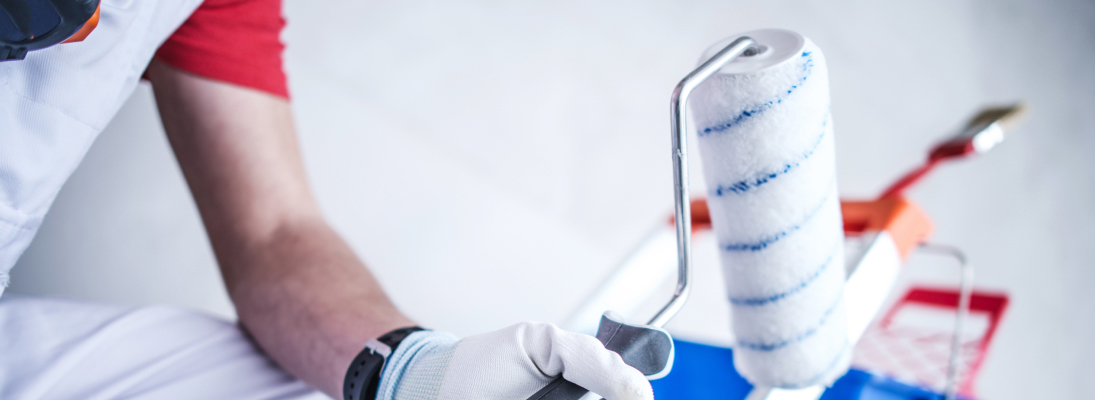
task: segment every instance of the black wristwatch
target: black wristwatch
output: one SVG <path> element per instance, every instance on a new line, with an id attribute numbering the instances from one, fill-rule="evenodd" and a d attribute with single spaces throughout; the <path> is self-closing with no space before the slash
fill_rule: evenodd
<path id="1" fill-rule="evenodd" d="M 421 327 L 414 326 L 394 330 L 376 339 L 366 342 L 365 347 L 352 362 L 345 377 L 343 392 L 345 400 L 373 400 L 377 397 L 381 371 L 385 362 L 401 342 L 412 333 L 425 330 Z"/>

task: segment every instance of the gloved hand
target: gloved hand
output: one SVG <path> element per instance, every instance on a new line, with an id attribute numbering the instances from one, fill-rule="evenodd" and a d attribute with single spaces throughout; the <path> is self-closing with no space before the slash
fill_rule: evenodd
<path id="1" fill-rule="evenodd" d="M 450 334 L 432 331 L 415 332 L 404 339 L 389 357 L 382 371 L 377 400 L 453 400 L 476 399 L 525 400 L 561 374 L 568 380 L 611 400 L 653 400 L 653 394 L 650 384 L 641 372 L 623 362 L 619 355 L 606 349 L 595 337 L 566 331 L 547 323 L 521 323 L 497 331 L 468 337 L 461 340 Z"/>

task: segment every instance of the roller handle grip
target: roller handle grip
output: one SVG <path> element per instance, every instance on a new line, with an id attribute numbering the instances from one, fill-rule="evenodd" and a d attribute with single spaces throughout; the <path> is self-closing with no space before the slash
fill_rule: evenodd
<path id="1" fill-rule="evenodd" d="M 578 385 L 566 380 L 560 376 L 530 397 L 529 400 L 578 400 L 590 391 Z"/>
<path id="2" fill-rule="evenodd" d="M 631 325 L 623 323 L 619 317 L 607 311 L 602 317 L 596 337 L 610 350 L 620 354 L 624 362 L 637 369 L 649 379 L 659 379 L 670 372 L 674 356 L 674 347 L 672 339 L 668 333 L 661 329 L 643 325 Z M 588 393 L 587 389 L 566 380 L 560 376 L 528 398 L 528 400 L 578 400 Z"/>

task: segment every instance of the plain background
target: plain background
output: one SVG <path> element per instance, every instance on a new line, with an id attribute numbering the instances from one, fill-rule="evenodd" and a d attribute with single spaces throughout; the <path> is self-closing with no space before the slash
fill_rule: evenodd
<path id="1" fill-rule="evenodd" d="M 802 32 L 824 50 L 829 65 L 841 192 L 844 198 L 867 198 L 923 159 L 929 145 L 953 131 L 981 106 L 1023 100 L 1031 113 L 1000 147 L 981 158 L 947 165 L 910 194 L 936 221 L 935 241 L 960 245 L 978 268 L 978 287 L 1008 291 L 1013 302 L 981 376 L 980 395 L 992 399 L 1083 398 L 1095 392 L 1095 296 L 1095 73 L 1095 2 L 1019 0 L 872 2 L 600 1 L 516 2 L 460 0 L 422 1 L 289 0 L 286 61 L 299 134 L 312 184 L 329 219 L 374 270 L 398 305 L 425 325 L 468 335 L 525 320 L 560 321 L 616 262 L 668 215 L 672 205 L 667 105 L 671 89 L 710 44 L 738 32 L 769 26 Z M 118 114 L 62 191 L 36 240 L 14 269 L 11 291 L 133 304 L 168 303 L 188 305 L 229 317 L 233 315 L 195 208 L 160 127 L 150 89 L 142 85 Z M 698 160 L 694 160 L 694 191 L 703 192 Z"/>

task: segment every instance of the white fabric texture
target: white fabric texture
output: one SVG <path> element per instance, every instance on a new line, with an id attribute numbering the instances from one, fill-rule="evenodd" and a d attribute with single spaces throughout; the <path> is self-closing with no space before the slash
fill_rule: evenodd
<path id="1" fill-rule="evenodd" d="M 389 358 L 383 368 L 377 398 L 378 400 L 393 399 L 439 399 L 442 383 L 459 340 L 456 336 L 444 332 L 420 331 L 412 334 L 403 340 Z"/>
<path id="2" fill-rule="evenodd" d="M 160 1 L 156 0 L 102 0 L 99 25 L 83 42 L 59 45 L 29 53 L 25 60 L 0 62 L 0 295 L 6 286 L 9 271 L 29 244 L 40 225 L 43 217 L 63 184 L 79 163 L 95 138 L 133 91 L 157 48 L 200 4 L 201 0 Z"/>
<path id="3" fill-rule="evenodd" d="M 407 337 L 390 357 L 382 372 L 378 400 L 460 400 L 464 399 L 497 400 L 526 399 L 561 374 L 568 380 L 599 394 L 610 400 L 653 400 L 652 388 L 641 372 L 625 364 L 619 355 L 606 349 L 595 337 L 566 331 L 550 324 L 525 322 L 496 331 L 458 340 L 450 334 L 430 331 L 417 332 Z"/>
<path id="4" fill-rule="evenodd" d="M 846 371 L 850 358 L 843 301 L 844 270 L 842 221 L 836 184 L 833 124 L 829 109 L 829 87 L 823 54 L 808 38 L 792 58 L 769 68 L 737 74 L 718 73 L 697 89 L 691 103 L 704 170 L 713 227 L 718 239 L 736 341 L 734 356 L 736 369 L 751 382 L 762 386 L 792 388 L 831 383 Z"/>
<path id="5" fill-rule="evenodd" d="M 8 294 L 0 303 L 0 399 L 39 400 L 101 400 L 116 399 L 139 400 L 325 400 L 330 398 L 289 375 L 275 365 L 233 324 L 200 313 L 172 307 L 127 307 L 21 296 Z"/>

